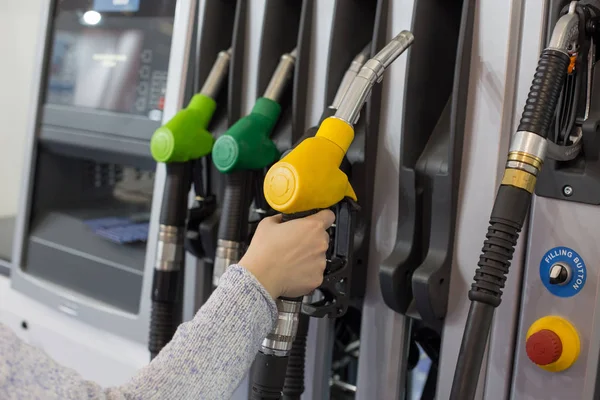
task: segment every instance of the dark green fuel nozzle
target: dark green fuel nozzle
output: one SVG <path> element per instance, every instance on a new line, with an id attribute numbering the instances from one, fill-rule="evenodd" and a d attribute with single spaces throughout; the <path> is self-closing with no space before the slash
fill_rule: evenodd
<path id="1" fill-rule="evenodd" d="M 242 118 L 217 140 L 214 146 L 212 154 L 214 166 L 222 173 L 229 173 L 240 170 L 257 170 L 267 167 L 278 159 L 280 154 L 273 142 L 269 137 L 281 113 L 281 107 L 278 102 L 287 83 L 290 79 L 294 68 L 296 57 L 296 50 L 282 56 L 277 68 L 271 79 L 263 97 L 258 99 L 250 114 Z"/>

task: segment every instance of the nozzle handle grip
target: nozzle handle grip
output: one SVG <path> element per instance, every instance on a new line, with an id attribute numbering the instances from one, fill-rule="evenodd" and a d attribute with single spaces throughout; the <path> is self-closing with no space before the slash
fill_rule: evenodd
<path id="1" fill-rule="evenodd" d="M 188 197 L 192 182 L 192 163 L 188 162 L 176 162 L 166 164 L 166 176 L 159 221 L 161 225 L 165 225 L 179 227 L 184 227 L 186 221 L 188 206 Z"/>
<path id="2" fill-rule="evenodd" d="M 218 239 L 241 243 L 246 242 L 249 209 L 251 200 L 252 178 L 252 173 L 249 171 L 237 171 L 226 175 L 226 184 L 224 192 L 221 216 L 218 232 Z"/>
<path id="3" fill-rule="evenodd" d="M 316 210 L 309 210 L 296 213 L 292 214 L 283 214 L 282 217 L 282 222 L 287 222 L 295 219 L 299 219 L 307 217 L 311 215 L 317 214 L 320 210 L 314 209 Z"/>

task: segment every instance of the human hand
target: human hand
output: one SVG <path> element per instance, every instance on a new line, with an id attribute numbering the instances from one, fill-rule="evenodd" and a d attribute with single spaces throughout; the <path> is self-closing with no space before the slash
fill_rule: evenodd
<path id="1" fill-rule="evenodd" d="M 335 214 L 329 210 L 325 210 L 307 217 L 282 223 L 282 214 L 266 218 L 259 224 L 249 247 L 239 264 L 252 273 L 265 288 L 274 299 L 281 296 L 290 297 L 299 297 L 307 294 L 322 284 L 324 271 L 326 264 L 326 254 L 329 244 L 329 236 L 326 230 L 332 225 L 335 219 Z"/>

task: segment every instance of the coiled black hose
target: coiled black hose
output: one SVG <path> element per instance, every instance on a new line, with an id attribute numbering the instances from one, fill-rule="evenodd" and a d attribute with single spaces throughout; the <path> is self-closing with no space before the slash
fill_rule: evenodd
<path id="1" fill-rule="evenodd" d="M 568 55 L 557 50 L 544 49 L 539 61 L 520 122 L 517 130 L 532 132 L 546 138 L 553 118 L 558 100 L 565 81 L 570 60 Z"/>

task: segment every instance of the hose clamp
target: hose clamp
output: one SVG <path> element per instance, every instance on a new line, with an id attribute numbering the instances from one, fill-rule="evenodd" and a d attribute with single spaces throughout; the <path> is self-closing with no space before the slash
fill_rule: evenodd
<path id="1" fill-rule="evenodd" d="M 184 246 L 183 248 L 184 234 L 183 229 L 174 226 L 160 225 L 159 228 L 155 266 L 155 270 L 168 272 L 175 271 L 179 271 L 184 261 Z"/>
<path id="2" fill-rule="evenodd" d="M 263 354 L 272 355 L 280 357 L 287 356 L 290 351 L 297 332 L 299 319 L 299 314 L 301 310 L 301 302 L 281 299 L 277 299 L 276 302 L 278 310 L 278 319 L 275 327 L 267 336 L 263 341 L 260 350 Z"/>
<path id="3" fill-rule="evenodd" d="M 536 176 L 541 169 L 544 159 L 546 155 L 548 144 L 546 139 L 535 133 L 527 131 L 519 131 L 514 134 L 510 146 L 506 168 L 522 169 Z"/>
<path id="4" fill-rule="evenodd" d="M 229 266 L 233 264 L 237 264 L 241 258 L 243 253 L 244 247 L 242 243 L 219 239 L 217 243 L 217 247 L 215 255 L 213 274 L 213 285 L 218 286 L 221 277 Z"/>
<path id="5" fill-rule="evenodd" d="M 541 136 L 535 133 L 527 131 L 518 131 L 513 135 L 510 146 L 509 153 L 516 152 L 520 152 L 528 154 L 542 161 L 543 161 L 546 155 L 547 147 L 547 140 Z"/>

